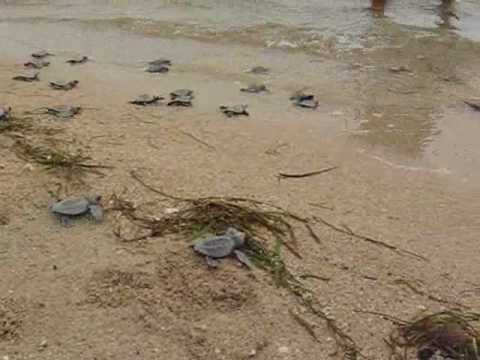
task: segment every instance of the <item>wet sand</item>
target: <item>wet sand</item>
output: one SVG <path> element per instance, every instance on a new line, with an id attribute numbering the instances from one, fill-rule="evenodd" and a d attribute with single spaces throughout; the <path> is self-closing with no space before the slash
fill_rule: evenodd
<path id="1" fill-rule="evenodd" d="M 0 229 L 0 356 L 10 359 L 124 359 L 326 359 L 335 352 L 335 342 L 325 324 L 312 317 L 283 289 L 277 288 L 270 277 L 258 269 L 255 277 L 228 258 L 217 271 L 210 270 L 181 237 L 154 238 L 138 243 L 122 243 L 113 233 L 118 217 L 110 211 L 103 225 L 80 221 L 65 229 L 47 212 L 54 193 L 62 196 L 84 192 L 121 195 L 160 214 L 175 203 L 167 202 L 135 181 L 129 173 L 133 170 L 152 186 L 179 196 L 241 196 L 272 202 L 304 217 L 320 217 L 358 233 L 422 255 L 427 261 L 386 249 L 334 231 L 318 222 L 312 225 L 322 242 L 315 242 L 298 226 L 300 260 L 283 251 L 287 264 L 295 275 L 312 274 L 329 280 L 308 279 L 304 282 L 320 300 L 325 310 L 357 344 L 365 356 L 384 360 L 389 354 L 383 340 L 393 330 L 393 323 L 358 311 L 374 311 L 408 319 L 424 311 L 434 311 L 462 304 L 476 310 L 480 305 L 476 292 L 478 262 L 480 154 L 476 142 L 480 128 L 480 116 L 464 105 L 462 100 L 480 95 L 478 44 L 450 34 L 413 38 L 396 25 L 385 26 L 383 36 L 389 36 L 389 46 L 320 54 L 196 40 L 142 37 L 95 29 L 85 30 L 76 38 L 78 28 L 59 24 L 8 24 L 9 45 L 0 62 L 1 102 L 12 106 L 18 117 L 38 107 L 68 103 L 86 107 L 78 117 L 66 121 L 35 115 L 35 125 L 63 129 L 53 136 L 40 133 L 0 135 L 0 215 L 9 220 Z M 35 143 L 51 144 L 51 136 L 72 151 L 80 149 L 96 163 L 113 166 L 102 175 L 88 174 L 78 183 L 17 157 L 14 141 L 23 137 Z M 143 92 L 166 96 L 170 91 L 184 87 L 195 90 L 194 106 L 183 110 L 161 106 L 138 108 L 126 102 Z M 50 67 L 40 71 L 41 82 L 28 84 L 11 81 L 33 49 L 32 42 L 55 53 Z M 317 111 L 293 108 L 287 97 L 305 86 L 321 100 Z M 170 57 L 174 63 L 169 74 L 152 75 L 144 72 L 145 62 L 158 57 Z M 218 110 L 219 104 L 249 103 L 250 117 L 226 119 Z M 278 180 L 278 172 L 302 173 L 336 165 L 339 169 L 311 178 Z M 56 92 L 48 88 L 47 81 L 57 79 L 79 79 L 79 87 L 69 92 Z M 239 92 L 240 87 L 258 79 L 268 84 L 272 94 L 250 95 Z M 63 63 L 72 52 L 89 54 L 94 60 L 73 68 Z M 272 75 L 258 78 L 243 71 L 253 65 L 270 66 Z M 312 324 L 316 340 L 290 314 L 297 311 Z M 58 39 L 43 39 L 38 29 L 61 32 Z M 406 65 L 412 72 L 392 73 L 390 67 Z M 28 34 L 28 44 L 19 40 Z M 121 46 L 133 49 L 127 55 Z M 416 291 L 404 283 L 415 284 Z"/>

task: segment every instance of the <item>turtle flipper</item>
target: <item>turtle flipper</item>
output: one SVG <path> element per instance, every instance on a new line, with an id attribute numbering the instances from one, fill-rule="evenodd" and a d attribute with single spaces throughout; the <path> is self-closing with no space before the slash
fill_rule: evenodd
<path id="1" fill-rule="evenodd" d="M 103 221 L 104 215 L 103 209 L 101 205 L 93 204 L 92 203 L 89 207 L 89 210 L 92 217 L 96 222 L 100 222 Z"/>
<path id="2" fill-rule="evenodd" d="M 220 263 L 219 261 L 211 257 L 207 256 L 206 259 L 206 260 L 208 267 L 214 268 L 218 268 L 218 267 Z"/>
<path id="3" fill-rule="evenodd" d="M 59 215 L 57 216 L 59 220 L 61 225 L 65 227 L 71 227 L 73 225 L 73 221 L 71 217 L 64 215 Z"/>
<path id="4" fill-rule="evenodd" d="M 239 262 L 246 266 L 249 270 L 254 270 L 255 267 L 251 261 L 245 253 L 239 250 L 234 250 L 234 253 Z"/>

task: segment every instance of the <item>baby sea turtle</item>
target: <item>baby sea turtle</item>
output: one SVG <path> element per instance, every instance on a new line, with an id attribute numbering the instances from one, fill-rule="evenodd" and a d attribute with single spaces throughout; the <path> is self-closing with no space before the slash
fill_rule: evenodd
<path id="1" fill-rule="evenodd" d="M 146 72 L 153 73 L 165 73 L 169 71 L 169 67 L 167 65 L 163 64 L 158 64 L 154 63 L 156 64 L 149 64 L 148 68 L 147 66 Z"/>
<path id="2" fill-rule="evenodd" d="M 11 111 L 11 107 L 7 106 L 1 106 L 0 104 L 0 122 L 3 121 L 5 121 L 9 119 Z"/>
<path id="3" fill-rule="evenodd" d="M 81 64 L 85 63 L 90 59 L 86 56 L 80 55 L 67 60 L 66 63 L 68 63 L 71 65 Z"/>
<path id="4" fill-rule="evenodd" d="M 188 97 L 192 99 L 194 98 L 194 94 L 193 90 L 187 89 L 179 89 L 170 93 L 171 99 L 174 100 L 174 99 L 182 97 L 182 98 L 186 98 Z"/>
<path id="5" fill-rule="evenodd" d="M 16 76 L 13 77 L 13 80 L 28 82 L 39 81 L 39 73 L 37 72 L 25 72 L 27 73 L 20 74 Z"/>
<path id="6" fill-rule="evenodd" d="M 166 105 L 170 106 L 191 107 L 192 105 L 192 101 L 194 97 L 194 93 L 192 90 L 188 89 L 180 89 L 174 91 L 170 93 L 171 101 Z"/>
<path id="7" fill-rule="evenodd" d="M 96 195 L 90 196 L 84 195 L 76 197 L 70 197 L 57 202 L 50 206 L 51 212 L 59 216 L 63 223 L 67 224 L 71 218 L 90 214 L 95 221 L 100 222 L 103 220 L 103 208 L 101 204 L 101 195 Z"/>
<path id="8" fill-rule="evenodd" d="M 302 100 L 294 102 L 294 105 L 298 107 L 308 108 L 311 109 L 315 109 L 318 107 L 319 103 L 317 100 L 313 99 L 304 99 L 306 100 Z"/>
<path id="9" fill-rule="evenodd" d="M 240 91 L 244 92 L 253 93 L 268 92 L 266 85 L 262 84 L 251 84 L 245 88 L 241 88 Z"/>
<path id="10" fill-rule="evenodd" d="M 58 90 L 66 90 L 64 91 L 70 90 L 76 87 L 79 83 L 79 81 L 78 80 L 64 81 L 60 80 L 58 81 L 51 81 L 49 84 L 51 88 Z"/>
<path id="11" fill-rule="evenodd" d="M 249 114 L 247 111 L 247 105 L 235 105 L 233 106 L 220 106 L 220 111 L 226 115 L 227 117 L 240 116 L 240 115 L 249 116 Z"/>
<path id="12" fill-rule="evenodd" d="M 250 267 L 251 265 L 247 256 L 238 249 L 244 247 L 246 234 L 230 226 L 225 233 L 225 234 L 217 236 L 210 236 L 205 238 L 201 238 L 195 241 L 193 245 L 194 250 L 199 253 L 206 256 L 207 264 L 212 267 L 217 267 L 218 263 L 217 259 L 226 257 L 231 255 L 235 255 L 239 261 Z"/>
<path id="13" fill-rule="evenodd" d="M 317 108 L 319 103 L 315 98 L 316 97 L 312 94 L 306 94 L 302 92 L 295 92 L 297 93 L 293 94 L 290 98 L 295 106 L 306 108 L 315 109 Z"/>
<path id="14" fill-rule="evenodd" d="M 157 103 L 158 101 L 163 99 L 163 98 L 158 96 L 145 94 L 141 94 L 143 95 L 140 95 L 134 99 L 129 102 L 132 104 L 146 106 L 146 105 L 153 104 Z"/>
<path id="15" fill-rule="evenodd" d="M 194 104 L 192 104 L 192 99 L 193 98 L 184 96 L 185 97 L 176 97 L 167 103 L 168 106 L 186 107 L 190 107 Z"/>
<path id="16" fill-rule="evenodd" d="M 157 66 L 161 65 L 166 66 L 171 66 L 172 64 L 173 63 L 169 60 L 164 58 L 161 58 L 151 61 L 148 62 L 148 65 L 153 65 Z"/>
<path id="17" fill-rule="evenodd" d="M 31 54 L 31 56 L 38 59 L 41 58 L 43 58 L 54 55 L 45 50 L 41 50 L 36 52 L 35 52 Z"/>
<path id="18" fill-rule="evenodd" d="M 50 62 L 40 59 L 34 59 L 34 60 L 24 63 L 24 66 L 28 68 L 37 69 L 41 69 L 50 65 Z"/>
<path id="19" fill-rule="evenodd" d="M 269 74 L 270 70 L 268 68 L 261 66 L 255 66 L 248 70 L 247 72 L 258 75 L 265 75 Z"/>
<path id="20" fill-rule="evenodd" d="M 46 112 L 47 114 L 66 119 L 74 117 L 76 115 L 81 112 L 81 107 L 79 106 L 63 105 L 58 105 L 60 106 L 52 107 L 48 107 L 46 108 Z"/>

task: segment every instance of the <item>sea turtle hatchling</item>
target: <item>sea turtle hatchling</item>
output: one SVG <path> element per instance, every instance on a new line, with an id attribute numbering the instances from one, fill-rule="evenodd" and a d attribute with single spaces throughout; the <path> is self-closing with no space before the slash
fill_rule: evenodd
<path id="1" fill-rule="evenodd" d="M 0 105 L 0 122 L 5 121 L 6 121 L 9 119 L 11 111 L 11 107 L 8 106 L 4 106 Z"/>
<path id="2" fill-rule="evenodd" d="M 161 65 L 166 66 L 171 66 L 172 64 L 171 60 L 163 58 L 158 58 L 160 59 L 153 60 L 148 62 L 148 65 L 152 65 L 157 66 Z"/>
<path id="3" fill-rule="evenodd" d="M 49 83 L 50 87 L 56 90 L 66 90 L 64 91 L 70 90 L 76 87 L 79 83 L 79 81 L 77 80 L 65 81 L 59 80 L 57 81 L 52 81 Z"/>
<path id="4" fill-rule="evenodd" d="M 262 84 L 250 84 L 250 85 L 244 88 L 241 88 L 240 91 L 250 93 L 255 93 L 268 92 L 266 85 Z"/>
<path id="5" fill-rule="evenodd" d="M 33 60 L 25 62 L 24 65 L 25 67 L 33 69 L 41 69 L 50 65 L 50 62 L 45 60 L 39 59 L 33 59 Z"/>
<path id="6" fill-rule="evenodd" d="M 100 222 L 103 220 L 103 208 L 101 204 L 101 195 L 96 195 L 90 196 L 86 195 L 82 195 L 77 197 L 69 197 L 55 203 L 50 206 L 50 211 L 56 215 L 58 215 L 64 224 L 68 224 L 72 217 L 84 216 L 89 214 L 95 221 Z"/>
<path id="7" fill-rule="evenodd" d="M 41 50 L 36 52 L 35 52 L 31 54 L 31 56 L 38 59 L 43 58 L 54 55 L 45 50 Z"/>
<path id="8" fill-rule="evenodd" d="M 226 115 L 227 117 L 240 116 L 240 115 L 249 116 L 249 112 L 247 112 L 247 105 L 235 105 L 233 106 L 220 106 L 220 111 Z"/>
<path id="9" fill-rule="evenodd" d="M 167 103 L 167 106 L 186 107 L 191 107 L 193 106 L 191 97 L 183 96 L 185 97 L 176 97 Z"/>
<path id="10" fill-rule="evenodd" d="M 39 81 L 39 73 L 37 72 L 27 72 L 20 74 L 13 77 L 13 81 L 14 80 L 26 82 L 30 82 Z"/>
<path id="11" fill-rule="evenodd" d="M 164 64 L 161 64 L 155 63 L 153 64 L 149 64 L 146 70 L 146 72 L 153 73 L 165 73 L 169 71 L 170 70 L 168 66 Z"/>
<path id="12" fill-rule="evenodd" d="M 251 268 L 252 265 L 247 256 L 240 249 L 244 246 L 246 234 L 230 226 L 223 235 L 218 235 L 201 238 L 196 240 L 193 244 L 193 249 L 206 257 L 207 264 L 211 267 L 218 267 L 218 258 L 223 258 L 234 254 L 240 262 Z"/>
<path id="13" fill-rule="evenodd" d="M 311 109 L 315 109 L 318 107 L 319 103 L 317 100 L 313 99 L 304 99 L 306 100 L 295 101 L 293 104 L 298 107 L 306 108 Z"/>
<path id="14" fill-rule="evenodd" d="M 45 108 L 47 114 L 66 119 L 71 118 L 80 113 L 82 108 L 80 106 L 64 105 L 58 105 L 60 106 L 53 107 L 49 107 Z"/>
<path id="15" fill-rule="evenodd" d="M 315 98 L 316 97 L 312 94 L 306 94 L 300 91 L 293 94 L 290 98 L 290 100 L 293 101 L 294 106 L 312 109 L 316 109 L 318 107 L 319 103 Z"/>
<path id="16" fill-rule="evenodd" d="M 189 98 L 193 99 L 194 97 L 194 91 L 189 89 L 179 89 L 170 93 L 171 99 L 173 100 L 177 98 Z"/>
<path id="17" fill-rule="evenodd" d="M 268 68 L 261 66 L 255 66 L 253 67 L 246 72 L 258 75 L 265 75 L 269 74 L 270 70 Z"/>
<path id="18" fill-rule="evenodd" d="M 128 102 L 135 105 L 139 105 L 144 106 L 157 103 L 159 100 L 163 100 L 163 97 L 158 96 L 154 95 L 143 94 L 138 96 L 134 99 Z"/>
<path id="19" fill-rule="evenodd" d="M 71 57 L 73 58 L 67 60 L 66 63 L 71 64 L 69 65 L 74 65 L 86 63 L 89 59 L 87 56 L 81 55 L 77 55 L 79 56 Z"/>

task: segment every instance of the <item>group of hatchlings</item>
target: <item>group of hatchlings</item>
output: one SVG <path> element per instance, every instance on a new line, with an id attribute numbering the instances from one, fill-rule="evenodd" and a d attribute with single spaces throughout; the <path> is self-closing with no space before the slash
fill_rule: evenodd
<path id="1" fill-rule="evenodd" d="M 13 77 L 14 80 L 26 82 L 32 82 L 39 81 L 40 79 L 38 70 L 50 66 L 50 61 L 46 60 L 54 54 L 44 50 L 31 53 L 32 59 L 23 64 L 29 70 Z M 170 93 L 170 99 L 167 103 L 168 106 L 191 107 L 194 96 L 193 90 L 187 89 L 179 89 Z M 60 105 L 55 107 L 44 107 L 36 110 L 43 113 L 66 119 L 74 116 L 81 111 L 81 107 L 69 105 Z M 292 95 L 290 99 L 295 106 L 305 108 L 314 109 L 318 107 L 318 102 L 313 94 L 306 94 L 300 91 Z M 149 62 L 145 71 L 149 73 L 165 73 L 169 72 L 173 61 L 161 58 Z M 239 116 L 249 116 L 247 109 L 248 105 L 241 104 L 239 105 L 223 105 L 219 107 L 220 111 L 228 117 Z M 164 97 L 148 94 L 142 94 L 128 102 L 135 105 L 144 106 L 158 104 Z M 69 91 L 75 88 L 80 84 L 78 80 L 58 80 L 49 82 L 49 86 L 55 90 Z M 255 83 L 240 89 L 242 92 L 251 93 L 255 93 L 270 92 L 265 84 Z M 80 55 L 67 59 L 66 63 L 73 65 L 84 64 L 90 60 L 89 56 Z M 267 68 L 262 66 L 255 66 L 246 72 L 258 75 L 268 75 L 271 71 Z M 0 120 L 7 120 L 11 110 L 10 107 L 0 106 Z"/>
<path id="2" fill-rule="evenodd" d="M 192 246 L 194 251 L 206 257 L 208 267 L 218 267 L 218 259 L 233 255 L 244 265 L 251 269 L 252 265 L 245 253 L 240 250 L 245 246 L 246 234 L 240 230 L 230 227 L 222 235 L 211 235 L 197 239 Z M 50 206 L 50 210 L 53 214 L 57 215 L 63 224 L 69 224 L 72 218 L 88 215 L 96 221 L 101 222 L 104 216 L 100 195 L 83 195 L 75 197 L 69 197 L 54 203 Z M 32 59 L 23 65 L 31 71 L 14 76 L 13 80 L 28 82 L 40 81 L 38 70 L 51 65 L 46 59 L 54 55 L 43 50 L 32 54 Z M 191 107 L 194 96 L 193 90 L 187 89 L 181 89 L 171 92 L 168 106 Z M 69 105 L 60 105 L 55 107 L 46 107 L 37 109 L 44 113 L 63 118 L 70 118 L 81 112 L 81 107 Z M 297 92 L 290 99 L 295 106 L 312 109 L 318 108 L 318 103 L 314 95 Z M 148 63 L 146 72 L 153 73 L 165 73 L 169 71 L 172 63 L 169 59 L 158 59 Z M 246 105 L 221 105 L 219 110 L 228 117 L 244 115 L 249 116 Z M 157 104 L 165 98 L 157 95 L 143 94 L 128 102 L 135 105 L 144 106 Z M 49 85 L 52 89 L 68 91 L 77 87 L 80 81 L 76 80 L 65 81 L 50 81 Z M 255 93 L 270 92 L 265 84 L 252 84 L 239 90 L 248 93 Z M 0 122 L 6 122 L 10 119 L 11 107 L 0 105 Z M 87 56 L 78 56 L 65 61 L 72 65 L 83 64 L 90 60 Z M 259 75 L 269 75 L 269 69 L 261 66 L 255 66 L 247 72 Z"/>
<path id="3" fill-rule="evenodd" d="M 253 266 L 247 255 L 241 250 L 245 245 L 246 235 L 245 233 L 230 226 L 223 234 L 203 236 L 195 240 L 192 245 L 193 250 L 201 255 L 205 256 L 207 265 L 214 268 L 218 267 L 219 259 L 233 255 L 237 258 L 240 263 L 251 269 Z M 70 197 L 53 203 L 50 207 L 50 211 L 58 217 L 64 225 L 69 224 L 73 218 L 85 215 L 89 215 L 97 222 L 103 221 L 103 209 L 100 195 L 83 195 L 76 197 Z"/>

